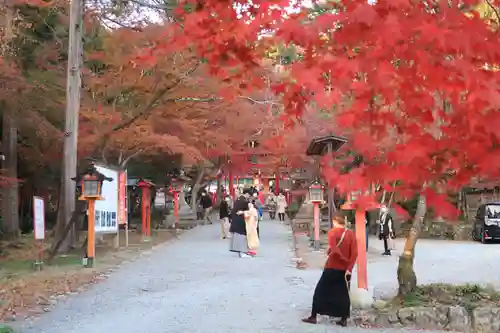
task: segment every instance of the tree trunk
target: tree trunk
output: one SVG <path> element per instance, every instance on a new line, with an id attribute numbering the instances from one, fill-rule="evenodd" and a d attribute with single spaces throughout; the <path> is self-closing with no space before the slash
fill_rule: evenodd
<path id="1" fill-rule="evenodd" d="M 6 238 L 17 238 L 19 235 L 19 206 L 18 208 L 19 189 L 17 179 L 17 131 L 16 120 L 4 109 L 3 116 L 3 135 L 2 139 L 3 147 L 5 176 L 9 177 L 10 181 L 4 186 L 2 193 L 2 205 L 3 231 Z"/>
<path id="2" fill-rule="evenodd" d="M 5 237 L 12 238 L 17 238 L 19 235 L 19 205 L 18 201 L 19 197 L 19 189 L 17 179 L 17 123 L 15 118 L 6 107 L 3 107 L 3 124 L 2 147 L 4 158 L 3 167 L 5 170 L 5 176 L 11 178 L 11 182 L 5 185 L 2 191 L 2 204 L 3 230 Z M 11 55 L 11 40 L 15 37 L 13 19 L 14 21 L 15 9 L 13 6 L 4 4 L 4 15 L 2 18 L 2 23 L 4 30 L 4 37 L 1 42 L 1 53 L 2 57 L 7 58 Z"/>
<path id="3" fill-rule="evenodd" d="M 415 247 L 421 231 L 423 220 L 427 211 L 426 206 L 426 201 L 424 195 L 420 193 L 416 214 L 415 214 L 411 228 L 405 242 L 403 253 L 399 258 L 399 261 L 397 271 L 398 284 L 399 284 L 398 296 L 402 297 L 414 291 L 417 284 L 417 278 L 413 266 L 415 254 Z"/>
<path id="4" fill-rule="evenodd" d="M 383 190 L 382 196 L 380 202 L 381 204 L 385 204 L 387 191 L 385 190 Z"/>
<path id="5" fill-rule="evenodd" d="M 76 187 L 76 183 L 71 178 L 75 177 L 77 172 L 77 157 L 78 125 L 81 96 L 81 70 L 83 63 L 83 3 L 79 0 L 71 1 L 70 10 L 69 35 L 68 56 L 66 87 L 65 132 L 64 137 L 61 182 L 61 193 L 56 232 L 57 239 L 63 237 L 62 234 L 70 220 L 75 207 L 76 197 L 75 191 Z M 66 251 L 75 246 L 76 232 L 76 228 L 73 227 L 63 241 L 61 245 L 61 251 Z"/>
<path id="6" fill-rule="evenodd" d="M 191 202 L 190 204 L 192 209 L 193 215 L 193 219 L 197 221 L 197 200 L 198 200 L 197 196 L 199 189 L 200 189 L 204 174 L 204 170 L 203 165 L 201 162 L 198 166 L 198 173 L 192 188 L 191 198 Z"/>

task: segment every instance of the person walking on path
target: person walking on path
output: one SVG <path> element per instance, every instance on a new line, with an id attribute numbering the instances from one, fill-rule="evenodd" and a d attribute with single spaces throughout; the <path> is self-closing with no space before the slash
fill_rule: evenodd
<path id="1" fill-rule="evenodd" d="M 337 325 L 345 327 L 350 314 L 350 304 L 349 289 L 351 274 L 352 270 L 357 259 L 357 248 L 355 235 L 353 231 L 345 228 L 345 220 L 341 213 L 336 212 L 332 219 L 333 227 L 328 233 L 328 257 L 323 272 L 314 292 L 311 316 L 306 318 L 302 319 L 304 323 L 317 324 L 317 315 L 326 315 L 331 317 L 340 318 L 337 322 Z"/>
<path id="2" fill-rule="evenodd" d="M 276 200 L 276 196 L 271 192 L 268 196 L 266 200 L 266 205 L 268 209 L 269 213 L 269 218 L 272 220 L 274 220 L 276 216 L 276 211 L 277 207 Z"/>
<path id="3" fill-rule="evenodd" d="M 395 234 L 393 224 L 393 220 L 389 212 L 388 208 L 384 206 L 381 209 L 382 214 L 381 214 L 379 223 L 380 227 L 379 232 L 379 237 L 384 243 L 384 251 L 382 255 L 390 256 L 391 254 L 392 246 L 389 242 L 395 238 Z"/>
<path id="4" fill-rule="evenodd" d="M 287 204 L 286 197 L 282 194 L 284 193 L 280 192 L 277 198 L 277 209 L 278 217 L 280 221 L 285 221 L 285 214 L 287 206 Z"/>
<path id="5" fill-rule="evenodd" d="M 209 215 L 211 211 L 212 205 L 212 200 L 209 195 L 208 196 L 206 192 L 203 192 L 200 201 L 200 203 L 203 209 L 203 215 L 204 225 L 208 224 L 212 224 L 212 222 Z"/>
<path id="6" fill-rule="evenodd" d="M 244 194 L 239 197 L 235 202 L 231 214 L 231 220 L 230 231 L 231 235 L 230 250 L 232 252 L 236 252 L 241 257 L 248 257 L 248 247 L 246 227 L 245 221 L 244 212 L 249 210 L 248 194 Z"/>
<path id="7" fill-rule="evenodd" d="M 230 213 L 230 200 L 229 196 L 226 196 L 222 201 L 219 208 L 219 215 L 221 226 L 221 238 L 224 239 L 228 238 L 229 233 L 230 221 L 229 223 Z"/>
<path id="8" fill-rule="evenodd" d="M 244 212 L 246 227 L 247 239 L 249 251 L 248 252 L 249 255 L 254 256 L 257 254 L 256 252 L 260 244 L 258 232 L 259 216 L 258 212 L 253 203 L 249 203 L 249 210 Z"/>

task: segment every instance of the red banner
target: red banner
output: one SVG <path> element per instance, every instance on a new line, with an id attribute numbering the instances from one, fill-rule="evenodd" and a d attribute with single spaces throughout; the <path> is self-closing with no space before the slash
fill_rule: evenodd
<path id="1" fill-rule="evenodd" d="M 126 224 L 127 222 L 127 172 L 125 171 L 120 171 L 119 175 L 118 186 L 118 223 L 121 224 Z"/>

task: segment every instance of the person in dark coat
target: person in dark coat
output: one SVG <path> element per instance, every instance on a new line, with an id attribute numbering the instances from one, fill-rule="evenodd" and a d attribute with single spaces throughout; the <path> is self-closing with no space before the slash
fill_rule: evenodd
<path id="1" fill-rule="evenodd" d="M 237 199 L 234 204 L 231 213 L 231 225 L 229 230 L 231 234 L 230 251 L 235 252 L 241 257 L 251 257 L 248 254 L 248 247 L 245 218 L 244 216 L 244 212 L 249 210 L 249 194 L 250 193 L 246 192 Z"/>
<path id="2" fill-rule="evenodd" d="M 203 209 L 203 216 L 204 224 L 212 224 L 212 222 L 209 215 L 212 207 L 212 200 L 209 195 L 205 192 L 202 192 L 202 195 L 200 199 L 200 203 Z"/>
<path id="3" fill-rule="evenodd" d="M 391 216 L 387 207 L 382 207 L 381 211 L 382 213 L 380 217 L 380 222 L 379 220 L 380 226 L 379 237 L 384 243 L 384 252 L 381 254 L 383 255 L 391 256 L 391 249 L 388 243 L 389 239 L 395 239 L 395 233 L 393 224 L 393 220 Z"/>
<path id="4" fill-rule="evenodd" d="M 221 203 L 219 209 L 219 215 L 221 226 L 221 238 L 224 239 L 228 238 L 228 231 L 230 224 L 230 206 L 229 208 L 230 197 L 228 196 L 227 195 Z"/>

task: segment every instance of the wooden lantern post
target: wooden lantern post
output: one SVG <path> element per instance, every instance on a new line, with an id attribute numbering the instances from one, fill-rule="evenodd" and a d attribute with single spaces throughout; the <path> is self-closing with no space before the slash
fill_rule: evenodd
<path id="1" fill-rule="evenodd" d="M 333 153 L 339 150 L 347 141 L 347 139 L 339 136 L 330 135 L 327 136 L 315 138 L 311 141 L 306 153 L 309 156 L 323 156 L 326 154 L 333 155 Z M 334 184 L 328 184 L 328 213 L 329 221 L 333 227 L 332 217 L 335 210 L 334 195 Z"/>
<path id="2" fill-rule="evenodd" d="M 102 196 L 102 187 L 103 181 L 112 181 L 112 178 L 105 176 L 97 171 L 92 164 L 85 172 L 78 176 L 71 179 L 81 184 L 81 193 L 82 193 L 78 200 L 86 200 L 88 203 L 88 224 L 87 247 L 86 255 L 83 261 L 84 266 L 91 268 L 94 266 L 95 256 L 95 201 L 104 199 Z"/>
<path id="3" fill-rule="evenodd" d="M 314 233 L 314 249 L 319 251 L 320 247 L 320 209 L 319 205 L 324 202 L 323 193 L 323 186 L 317 182 L 314 182 L 309 188 L 309 192 L 310 202 L 314 204 L 313 209 Z"/>
<path id="4" fill-rule="evenodd" d="M 141 210 L 142 212 L 141 217 L 141 221 L 142 225 L 141 229 L 143 237 L 143 241 L 149 241 L 151 234 L 151 190 L 155 185 L 151 181 L 144 179 L 140 179 L 136 185 L 141 188 L 141 195 L 142 193 L 141 202 Z"/>

